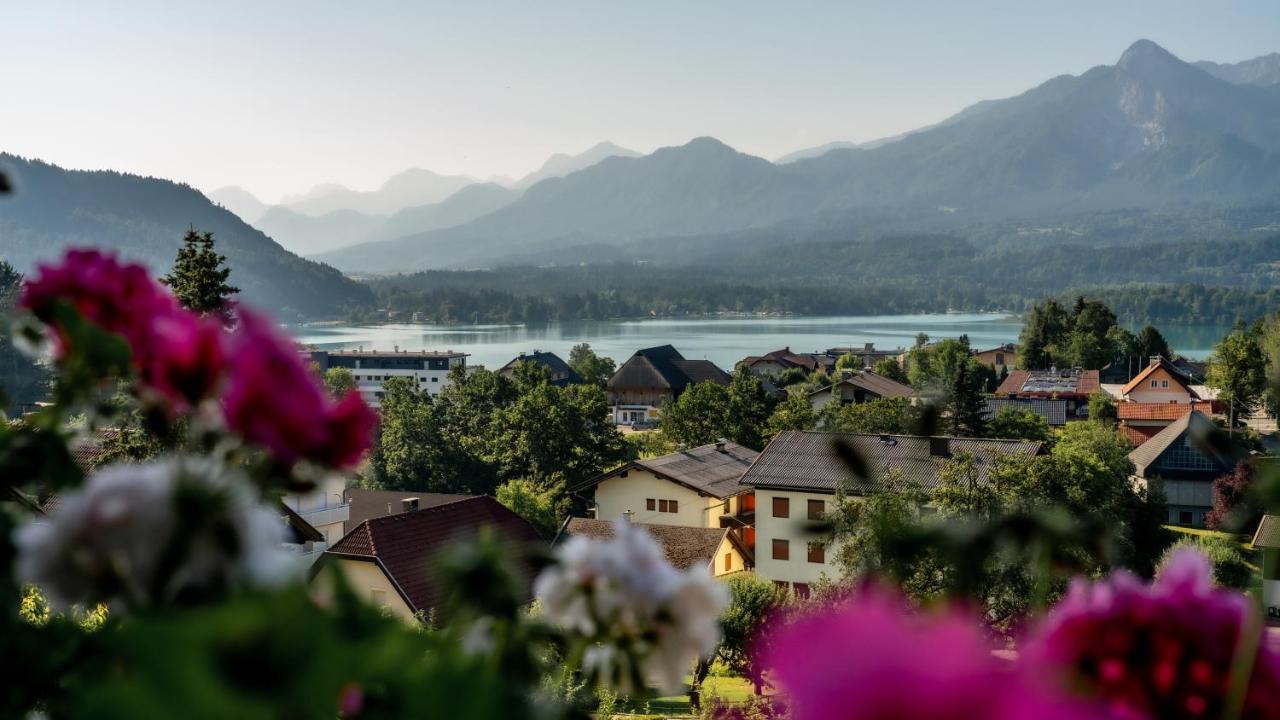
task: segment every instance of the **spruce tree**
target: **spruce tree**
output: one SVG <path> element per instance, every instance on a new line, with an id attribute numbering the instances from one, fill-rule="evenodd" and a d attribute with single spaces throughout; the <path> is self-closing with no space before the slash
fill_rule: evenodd
<path id="1" fill-rule="evenodd" d="M 957 437 L 982 437 L 985 432 L 985 422 L 983 418 L 984 403 L 974 383 L 974 377 L 969 363 L 961 363 L 955 373 L 951 389 L 950 406 L 953 435 Z"/>
<path id="2" fill-rule="evenodd" d="M 161 278 L 161 282 L 168 286 L 180 303 L 188 309 L 203 315 L 214 313 L 225 314 L 228 309 L 228 298 L 240 290 L 226 283 L 232 270 L 225 266 L 226 257 L 217 253 L 214 248 L 215 241 L 211 232 L 198 232 L 193 226 L 183 238 L 183 246 L 179 249 L 174 266 L 170 274 Z"/>

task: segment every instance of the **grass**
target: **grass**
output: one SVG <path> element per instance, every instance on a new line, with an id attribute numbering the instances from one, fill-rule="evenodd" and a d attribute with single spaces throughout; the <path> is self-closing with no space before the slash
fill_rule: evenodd
<path id="1" fill-rule="evenodd" d="M 620 700 L 617 710 L 619 714 L 629 717 L 647 718 L 692 717 L 687 688 L 684 694 L 640 700 Z M 711 676 L 703 682 L 703 698 L 708 699 L 714 696 L 729 702 L 743 702 L 753 693 L 753 687 L 749 680 L 737 677 Z M 692 679 L 687 677 L 686 683 Z"/>

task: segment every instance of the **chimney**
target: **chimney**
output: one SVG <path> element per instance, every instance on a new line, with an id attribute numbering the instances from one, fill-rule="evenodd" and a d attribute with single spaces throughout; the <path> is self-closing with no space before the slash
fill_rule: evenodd
<path id="1" fill-rule="evenodd" d="M 408 513 L 415 512 L 419 509 L 419 497 L 411 497 L 409 498 L 405 498 L 401 500 L 402 508 L 402 512 Z"/>
<path id="2" fill-rule="evenodd" d="M 952 457 L 949 445 L 949 438 L 945 437 L 936 437 L 930 437 L 930 455 L 934 457 L 948 458 Z"/>
<path id="3" fill-rule="evenodd" d="M 1149 357 L 1149 365 L 1158 365 L 1162 359 L 1160 355 L 1154 355 Z"/>

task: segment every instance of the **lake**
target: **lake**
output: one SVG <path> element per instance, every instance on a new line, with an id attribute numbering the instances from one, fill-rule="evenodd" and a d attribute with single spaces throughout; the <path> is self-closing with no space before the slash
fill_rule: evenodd
<path id="1" fill-rule="evenodd" d="M 299 342 L 323 349 L 416 350 L 453 350 L 471 353 L 467 363 L 497 369 L 522 352 L 551 351 L 566 359 L 572 346 L 586 341 L 600 355 L 614 358 L 619 364 L 640 348 L 672 343 L 688 359 L 709 359 L 726 370 L 746 356 L 788 347 L 797 352 L 814 352 L 829 348 L 873 343 L 879 348 L 911 347 L 918 332 L 936 339 L 968 335 L 974 348 L 986 348 L 1017 340 L 1022 321 L 1006 314 L 942 314 L 827 317 L 734 317 L 616 321 L 574 321 L 535 326 L 515 325 L 450 325 L 404 324 L 299 326 L 290 328 Z M 1228 328 L 1216 326 L 1172 326 L 1160 328 L 1176 351 L 1193 358 L 1203 358 Z"/>

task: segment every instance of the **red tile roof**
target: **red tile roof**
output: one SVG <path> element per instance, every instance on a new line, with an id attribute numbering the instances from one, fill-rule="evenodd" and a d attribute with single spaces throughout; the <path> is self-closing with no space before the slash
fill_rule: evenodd
<path id="1" fill-rule="evenodd" d="M 438 554 L 452 544 L 474 539 L 480 528 L 489 527 L 509 543 L 546 546 L 532 525 L 491 497 L 477 496 L 416 511 L 366 520 L 362 522 L 326 552 L 326 556 L 371 560 L 378 563 L 398 589 L 411 610 L 416 612 L 441 607 L 446 597 L 431 564 Z M 526 583 L 527 599 L 532 599 L 531 586 L 536 573 L 531 566 L 521 564 L 517 566 Z"/>
<path id="2" fill-rule="evenodd" d="M 1119 420 L 1162 420 L 1173 421 L 1194 410 L 1206 413 L 1211 413 L 1211 403 L 1204 402 L 1186 403 L 1153 403 L 1121 402 L 1116 405 Z"/>
<path id="3" fill-rule="evenodd" d="M 1162 426 L 1134 426 L 1120 425 L 1118 429 L 1135 447 L 1142 445 L 1165 428 Z"/>

